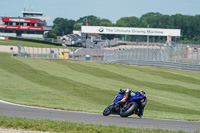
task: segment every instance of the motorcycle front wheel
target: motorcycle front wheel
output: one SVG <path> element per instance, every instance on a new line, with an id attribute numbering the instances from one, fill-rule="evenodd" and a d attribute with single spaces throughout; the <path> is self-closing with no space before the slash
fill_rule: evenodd
<path id="1" fill-rule="evenodd" d="M 110 115 L 112 107 L 112 105 L 110 105 L 106 108 L 105 109 L 103 112 L 103 115 L 106 116 Z"/>

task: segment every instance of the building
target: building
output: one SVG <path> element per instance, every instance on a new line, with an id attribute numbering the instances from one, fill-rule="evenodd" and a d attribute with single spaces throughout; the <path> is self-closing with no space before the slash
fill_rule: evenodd
<path id="1" fill-rule="evenodd" d="M 51 31 L 52 27 L 48 26 L 47 27 L 46 20 L 50 17 L 46 17 L 42 15 L 44 14 L 40 12 L 35 12 L 23 11 L 23 17 L 0 17 L 0 36 L 8 36 L 25 37 L 33 37 L 42 38 L 46 36 L 49 31 Z"/>
<path id="2" fill-rule="evenodd" d="M 67 35 L 63 35 L 65 36 L 58 37 L 57 41 L 63 45 L 61 46 L 76 46 L 81 47 L 85 41 L 85 39 L 81 36 L 77 34 L 69 34 Z"/>

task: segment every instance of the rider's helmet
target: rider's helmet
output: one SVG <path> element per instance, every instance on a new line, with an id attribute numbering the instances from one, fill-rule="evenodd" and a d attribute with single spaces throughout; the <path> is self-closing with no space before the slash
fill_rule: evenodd
<path id="1" fill-rule="evenodd" d="M 145 95 L 146 93 L 144 91 L 140 91 L 139 90 L 140 94 Z"/>
<path id="2" fill-rule="evenodd" d="M 124 89 L 120 89 L 121 94 L 125 94 L 125 90 Z"/>

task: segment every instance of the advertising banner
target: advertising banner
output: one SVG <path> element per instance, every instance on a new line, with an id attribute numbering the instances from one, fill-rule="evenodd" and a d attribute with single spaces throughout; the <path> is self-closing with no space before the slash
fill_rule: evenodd
<path id="1" fill-rule="evenodd" d="M 43 30 L 43 27 L 31 26 L 27 26 L 13 25 L 1 25 L 0 23 L 0 28 L 9 29 L 16 29 L 29 30 Z"/>
<path id="2" fill-rule="evenodd" d="M 89 33 L 106 34 L 117 34 L 134 35 L 138 35 L 161 36 L 181 36 L 181 32 L 180 29 L 168 29 L 152 28 L 136 28 L 120 27 L 111 27 L 95 26 L 81 26 L 81 29 L 82 33 Z"/>
<path id="3" fill-rule="evenodd" d="M 1 40 L 8 40 L 8 37 L 0 37 Z"/>
<path id="4" fill-rule="evenodd" d="M 38 23 L 38 20 L 36 19 L 30 19 L 16 18 L 2 18 L 2 21 L 5 22 L 18 22 L 31 23 Z"/>

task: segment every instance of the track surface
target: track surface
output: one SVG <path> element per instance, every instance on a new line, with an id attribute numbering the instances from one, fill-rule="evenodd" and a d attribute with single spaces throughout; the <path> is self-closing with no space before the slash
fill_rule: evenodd
<path id="1" fill-rule="evenodd" d="M 48 109 L 34 107 L 18 105 L 1 101 L 0 102 L 0 116 L 20 117 L 25 118 L 37 119 L 58 120 L 74 122 L 80 123 L 81 122 L 92 124 L 111 125 L 133 128 L 146 128 L 157 129 L 178 130 L 190 132 L 200 131 L 200 122 L 176 121 L 172 120 L 152 119 L 148 118 L 144 118 L 140 119 L 136 117 L 121 118 L 120 116 L 115 116 L 111 115 L 106 117 L 100 114 L 88 113 L 77 112 Z"/>

